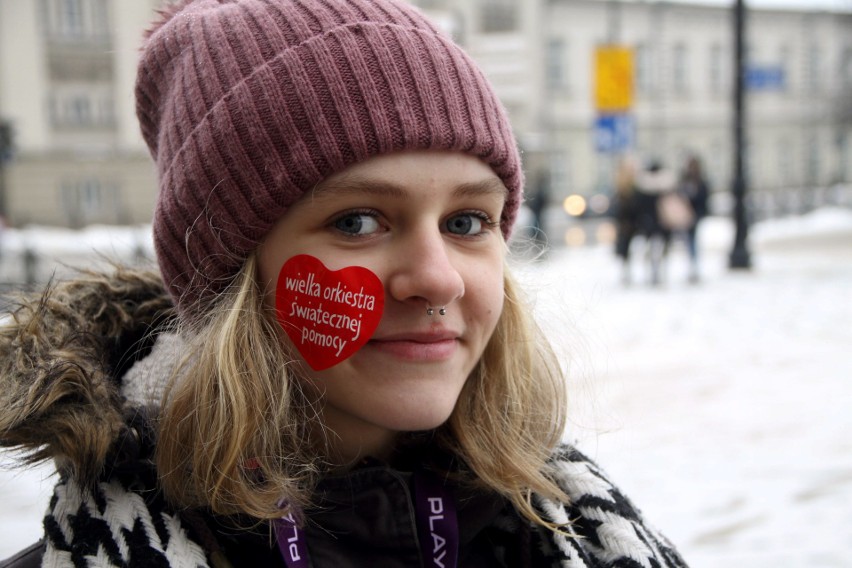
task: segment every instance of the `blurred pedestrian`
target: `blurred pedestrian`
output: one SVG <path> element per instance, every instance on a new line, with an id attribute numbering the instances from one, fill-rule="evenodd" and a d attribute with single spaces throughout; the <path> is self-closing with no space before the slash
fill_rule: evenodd
<path id="1" fill-rule="evenodd" d="M 665 167 L 659 159 L 653 159 L 648 164 L 646 168 L 639 173 L 635 186 L 636 226 L 636 234 L 644 236 L 646 243 L 646 256 L 650 273 L 650 284 L 655 285 L 661 284 L 664 278 L 665 263 L 672 231 L 668 218 L 660 214 L 660 202 L 674 194 L 677 188 L 677 175 L 671 170 Z"/>
<path id="2" fill-rule="evenodd" d="M 705 176 L 700 158 L 696 155 L 690 155 L 687 161 L 679 183 L 678 192 L 687 199 L 690 204 L 693 214 L 693 219 L 686 231 L 685 235 L 690 264 L 689 271 L 689 281 L 695 283 L 700 280 L 699 248 L 697 239 L 699 222 L 708 214 L 709 186 Z"/>
<path id="3" fill-rule="evenodd" d="M 539 243 L 546 244 L 547 238 L 544 218 L 546 214 L 550 201 L 551 186 L 549 173 L 545 171 L 540 171 L 536 177 L 530 196 L 526 201 L 532 215 L 532 224 L 530 228 L 532 238 Z"/>
<path id="4" fill-rule="evenodd" d="M 615 254 L 621 259 L 622 269 L 622 282 L 626 285 L 631 284 L 630 247 L 637 228 L 637 212 L 635 188 L 639 164 L 637 158 L 631 154 L 620 157 L 615 175 L 614 186 L 615 203 L 614 212 L 616 227 Z"/>
<path id="5" fill-rule="evenodd" d="M 566 382 L 549 342 L 539 331 L 506 264 L 505 251 L 524 194 L 520 155 L 504 108 L 475 62 L 411 4 L 397 0 L 185 0 L 167 7 L 146 38 L 139 63 L 136 104 L 144 138 L 157 164 L 160 190 L 153 226 L 159 273 L 128 269 L 57 284 L 21 305 L 0 330 L 0 445 L 26 451 L 32 462 L 54 457 L 61 474 L 44 520 L 45 538 L 18 559 L 15 566 L 211 566 L 362 567 L 684 566 L 679 555 L 593 462 L 561 441 L 566 427 Z"/>

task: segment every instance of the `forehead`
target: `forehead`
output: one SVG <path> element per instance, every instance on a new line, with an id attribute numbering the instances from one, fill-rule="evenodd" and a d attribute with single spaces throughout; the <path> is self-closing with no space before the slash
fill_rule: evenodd
<path id="1" fill-rule="evenodd" d="M 437 151 L 412 151 L 374 157 L 353 165 L 327 178 L 316 186 L 315 198 L 356 193 L 376 194 L 391 197 L 398 197 L 416 192 L 450 191 L 459 196 L 491 195 L 505 199 L 508 195 L 508 191 L 502 181 L 485 163 L 474 157 L 466 154 Z"/>

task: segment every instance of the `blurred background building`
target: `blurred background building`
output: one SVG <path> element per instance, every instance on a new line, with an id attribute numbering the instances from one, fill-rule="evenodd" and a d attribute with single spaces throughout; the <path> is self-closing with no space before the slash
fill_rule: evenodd
<path id="1" fill-rule="evenodd" d="M 414 0 L 481 63 L 509 111 L 524 153 L 530 196 L 547 189 L 550 203 L 560 205 L 568 195 L 603 196 L 588 202 L 605 211 L 617 157 L 627 151 L 678 168 L 688 152 L 702 157 L 713 189 L 727 196 L 732 176 L 732 136 L 733 40 L 732 5 L 636 0 Z M 76 227 L 94 223 L 142 223 L 150 219 L 156 192 L 154 171 L 136 124 L 132 96 L 140 35 L 163 0 L 0 0 L 0 145 L 10 131 L 14 150 L 0 154 L 0 212 L 14 225 L 34 223 Z M 764 213 L 800 212 L 831 198 L 833 189 L 852 180 L 852 9 L 756 9 L 749 9 L 747 46 L 748 132 L 748 177 L 754 203 Z M 604 46 L 616 47 L 616 74 L 601 59 Z M 617 108 L 606 108 L 607 89 L 615 91 Z M 716 199 L 717 208 L 725 207 L 725 199 Z"/>
<path id="2" fill-rule="evenodd" d="M 536 180 L 550 180 L 551 203 L 561 204 L 570 194 L 611 196 L 615 159 L 627 150 L 644 159 L 658 159 L 678 169 L 689 152 L 702 158 L 712 187 L 719 193 L 714 201 L 717 210 L 726 209 L 733 171 L 733 127 L 734 47 L 733 1 L 702 4 L 647 0 L 420 0 L 416 3 L 436 17 L 483 65 L 510 112 L 525 153 L 530 192 L 536 191 Z M 750 8 L 747 17 L 746 83 L 748 115 L 747 174 L 754 202 L 761 214 L 797 213 L 832 197 L 832 188 L 852 180 L 852 3 L 832 10 L 808 8 L 809 2 L 801 1 L 801 8 L 772 9 Z M 629 51 L 627 72 L 606 85 L 596 54 L 607 45 Z M 601 86 L 624 90 L 628 99 L 614 120 L 598 99 Z M 588 202 L 606 210 L 607 198 Z"/>
<path id="3" fill-rule="evenodd" d="M 154 170 L 136 124 L 132 90 L 140 35 L 160 1 L 153 0 L 0 0 L 0 118 L 11 130 L 14 147 L 7 159 L 0 203 L 5 218 L 15 225 L 34 223 L 76 227 L 94 223 L 138 223 L 150 220 L 155 196 Z"/>

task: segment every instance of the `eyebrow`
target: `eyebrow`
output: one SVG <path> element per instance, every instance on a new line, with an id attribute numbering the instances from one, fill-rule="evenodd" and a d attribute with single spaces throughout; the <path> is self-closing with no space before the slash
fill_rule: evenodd
<path id="1" fill-rule="evenodd" d="M 397 184 L 387 181 L 353 176 L 339 180 L 331 184 L 321 185 L 315 189 L 314 199 L 328 199 L 356 193 L 367 194 L 380 197 L 399 198 L 407 196 L 411 191 Z M 504 198 L 508 196 L 508 191 L 501 179 L 495 176 L 472 182 L 467 182 L 456 185 L 452 192 L 453 196 L 460 197 L 490 195 L 496 195 Z"/>

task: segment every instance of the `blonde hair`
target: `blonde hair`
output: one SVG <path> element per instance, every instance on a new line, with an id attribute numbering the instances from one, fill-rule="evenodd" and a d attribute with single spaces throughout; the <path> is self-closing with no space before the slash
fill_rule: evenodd
<path id="1" fill-rule="evenodd" d="M 282 346 L 276 320 L 266 311 L 256 277 L 256 255 L 251 255 L 234 284 L 190 339 L 189 351 L 165 397 L 156 459 L 166 497 L 184 506 L 205 506 L 219 514 L 246 514 L 259 519 L 279 517 L 281 500 L 297 508 L 309 503 L 310 493 L 328 453 L 328 443 L 311 435 L 321 419 L 303 392 L 293 366 L 294 356 Z M 467 466 L 460 475 L 468 483 L 488 487 L 509 499 L 522 515 L 545 525 L 530 503 L 531 492 L 562 500 L 567 496 L 554 484 L 547 460 L 560 439 L 565 425 L 565 384 L 552 351 L 531 318 L 507 269 L 503 312 L 480 361 L 466 383 L 449 421 L 435 431 L 435 443 L 458 457 Z M 252 469 L 254 459 L 262 469 Z"/>
<path id="2" fill-rule="evenodd" d="M 553 351 L 532 318 L 515 281 L 506 269 L 504 279 L 504 307 L 496 328 L 476 368 L 465 385 L 449 421 L 439 432 L 441 441 L 464 460 L 476 476 L 476 481 L 506 496 L 523 515 L 536 522 L 542 521 L 530 505 L 530 492 L 564 501 L 566 497 L 552 480 L 547 462 L 553 449 L 560 441 L 566 422 L 566 384 Z"/>

